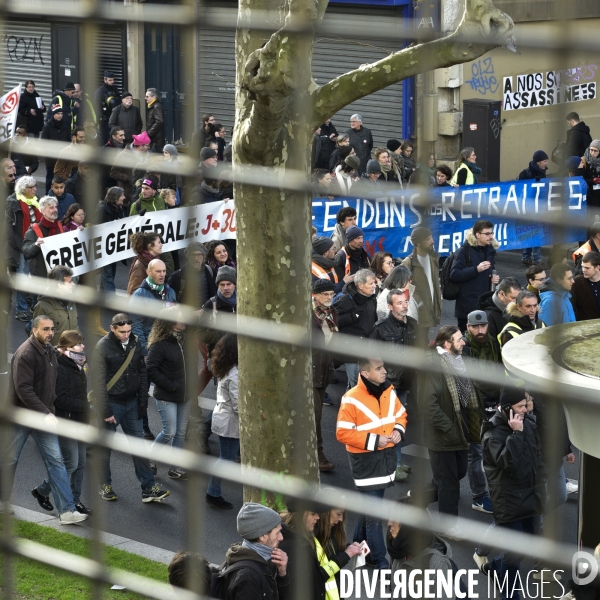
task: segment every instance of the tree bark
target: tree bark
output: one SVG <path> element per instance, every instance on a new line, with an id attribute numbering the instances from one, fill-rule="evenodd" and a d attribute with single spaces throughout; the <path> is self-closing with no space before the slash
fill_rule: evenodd
<path id="1" fill-rule="evenodd" d="M 235 170 L 243 172 L 244 165 L 265 166 L 265 181 L 284 181 L 286 170 L 310 171 L 310 146 L 314 129 L 346 104 L 416 73 L 471 60 L 497 45 L 500 38 L 509 36 L 513 27 L 510 18 L 495 9 L 489 0 L 467 0 L 467 10 L 458 31 L 446 38 L 406 49 L 378 62 L 344 75 L 321 87 L 316 85 L 311 74 L 313 34 L 309 31 L 297 32 L 297 23 L 317 26 L 325 12 L 327 1 L 321 0 L 240 0 L 238 15 L 245 24 L 236 31 L 236 122 L 233 135 L 233 160 Z M 275 187 L 264 187 L 236 184 L 238 274 L 237 278 L 238 312 L 243 315 L 309 328 L 311 315 L 310 293 L 311 197 L 306 192 L 291 192 Z M 309 351 L 283 344 L 267 344 L 247 338 L 239 338 L 239 398 L 241 449 L 243 464 L 283 474 L 294 474 L 313 484 L 319 480 L 313 405 L 311 356 Z M 282 497 L 253 488 L 245 488 L 243 500 L 259 502 L 282 509 Z M 272 33 L 252 28 L 253 11 L 267 11 L 275 16 Z M 457 32 L 478 35 L 482 41 L 478 44 L 457 42 Z"/>

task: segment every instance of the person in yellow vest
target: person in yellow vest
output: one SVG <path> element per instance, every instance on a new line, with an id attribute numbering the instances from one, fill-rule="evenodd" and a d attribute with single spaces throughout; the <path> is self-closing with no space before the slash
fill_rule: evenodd
<path id="1" fill-rule="evenodd" d="M 287 511 L 281 513 L 283 541 L 279 543 L 279 548 L 287 554 L 290 566 L 290 577 L 291 587 L 298 589 L 294 584 L 294 579 L 297 575 L 293 566 L 301 560 L 305 570 L 302 574 L 302 581 L 297 581 L 297 585 L 301 584 L 305 600 L 339 600 L 340 596 L 335 576 L 349 561 L 353 557 L 361 552 L 360 543 L 353 543 L 330 560 L 314 533 L 315 527 L 320 518 L 320 513 L 327 511 L 327 507 L 315 501 L 298 500 L 294 498 L 286 499 Z"/>
<path id="2" fill-rule="evenodd" d="M 311 267 L 312 284 L 318 279 L 329 279 L 334 286 L 334 290 L 336 295 L 341 292 L 345 284 L 353 280 L 352 275 L 346 275 L 342 278 L 339 278 L 335 269 L 335 247 L 332 239 L 325 237 L 318 237 L 312 240 Z"/>
<path id="3" fill-rule="evenodd" d="M 512 339 L 526 332 L 546 327 L 545 323 L 538 317 L 539 309 L 539 304 L 538 295 L 533 292 L 527 290 L 523 290 L 517 295 L 516 300 L 507 305 L 506 314 L 509 320 L 497 337 L 498 341 L 502 347 Z"/>
<path id="4" fill-rule="evenodd" d="M 476 157 L 474 148 L 470 147 L 465 147 L 459 155 L 457 162 L 458 165 L 455 173 L 450 182 L 450 184 L 455 186 L 472 185 L 477 184 L 477 175 L 481 175 L 482 171 L 476 164 Z"/>
<path id="5" fill-rule="evenodd" d="M 336 428 L 336 438 L 346 445 L 355 485 L 359 492 L 366 495 L 373 501 L 382 499 L 387 488 L 393 486 L 396 472 L 396 444 L 400 443 L 406 434 L 407 414 L 387 376 L 383 361 L 377 358 L 358 360 L 359 375 L 358 383 L 342 397 Z M 389 564 L 386 558 L 386 548 L 380 519 L 361 516 L 357 523 L 353 538 L 355 542 L 365 539 L 370 549 L 370 561 L 376 569 L 389 568 Z"/>

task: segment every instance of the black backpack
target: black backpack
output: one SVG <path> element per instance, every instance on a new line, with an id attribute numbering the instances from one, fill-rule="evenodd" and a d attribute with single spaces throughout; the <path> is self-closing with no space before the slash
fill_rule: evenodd
<path id="1" fill-rule="evenodd" d="M 237 570 L 244 568 L 249 568 L 261 575 L 261 584 L 264 587 L 263 581 L 266 575 L 265 571 L 261 567 L 256 561 L 250 560 L 242 560 L 228 566 L 224 563 L 215 571 L 212 574 L 210 593 L 210 598 L 225 600 L 229 581 L 228 575 Z M 268 591 L 269 595 L 271 591 L 270 585 Z M 262 590 L 265 592 L 268 590 Z"/>
<path id="2" fill-rule="evenodd" d="M 447 300 L 457 300 L 460 291 L 461 283 L 453 282 L 450 278 L 450 275 L 456 254 L 461 251 L 462 248 L 454 252 L 452 252 L 446 259 L 443 264 L 441 271 L 441 275 L 442 297 Z M 466 256 L 466 262 L 467 266 L 471 266 L 470 250 L 467 247 Z"/>

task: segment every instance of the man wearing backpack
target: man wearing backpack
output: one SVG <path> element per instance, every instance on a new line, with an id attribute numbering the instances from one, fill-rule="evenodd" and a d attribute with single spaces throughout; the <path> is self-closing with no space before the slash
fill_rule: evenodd
<path id="1" fill-rule="evenodd" d="M 466 331 L 468 313 L 478 309 L 478 298 L 486 292 L 490 291 L 491 285 L 499 283 L 499 276 L 494 273 L 496 249 L 499 245 L 493 236 L 493 225 L 490 221 L 478 220 L 474 225 L 471 231 L 467 233 L 465 242 L 456 253 L 452 265 L 450 276 L 451 281 L 460 284 L 460 289 L 456 298 L 455 313 L 460 331 Z"/>
<path id="2" fill-rule="evenodd" d="M 274 510 L 256 503 L 244 503 L 237 516 L 237 530 L 243 541 L 234 544 L 227 550 L 225 562 L 217 576 L 213 578 L 210 596 L 230 600 L 275 600 L 286 598 L 289 586 L 287 571 L 288 555 L 277 547 L 283 539 L 281 532 L 281 518 Z"/>

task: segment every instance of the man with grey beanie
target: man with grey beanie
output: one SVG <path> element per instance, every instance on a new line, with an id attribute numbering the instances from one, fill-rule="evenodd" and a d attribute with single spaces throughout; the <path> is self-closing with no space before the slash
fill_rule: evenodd
<path id="1" fill-rule="evenodd" d="M 289 579 L 287 573 L 288 555 L 277 546 L 283 539 L 281 532 L 281 517 L 273 510 L 258 503 L 244 503 L 237 516 L 237 531 L 244 541 L 233 544 L 226 553 L 225 565 L 219 576 L 223 583 L 222 589 L 227 600 L 275 600 L 288 597 Z"/>

